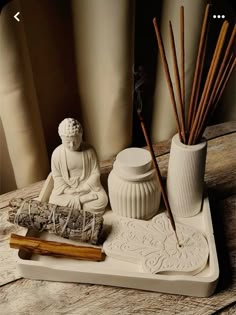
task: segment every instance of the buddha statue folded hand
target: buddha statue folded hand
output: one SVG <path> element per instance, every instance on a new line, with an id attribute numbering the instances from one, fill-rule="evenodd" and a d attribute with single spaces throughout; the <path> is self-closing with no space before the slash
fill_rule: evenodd
<path id="1" fill-rule="evenodd" d="M 83 130 L 81 125 L 77 120 L 70 118 L 65 118 L 60 124 L 58 129 L 62 142 L 62 144 L 55 149 L 52 155 L 51 162 L 51 166 L 54 183 L 54 187 L 48 202 L 62 206 L 68 206 L 73 208 L 82 209 L 93 212 L 104 212 L 106 206 L 108 202 L 107 195 L 100 182 L 100 171 L 98 161 L 95 150 L 88 144 L 82 141 Z"/>

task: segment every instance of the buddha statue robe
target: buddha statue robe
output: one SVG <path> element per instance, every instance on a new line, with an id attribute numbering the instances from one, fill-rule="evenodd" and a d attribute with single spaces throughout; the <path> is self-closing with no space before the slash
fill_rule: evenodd
<path id="1" fill-rule="evenodd" d="M 108 199 L 106 193 L 101 184 L 100 179 L 100 172 L 96 154 L 93 148 L 89 145 L 83 142 L 80 147 L 80 150 L 71 152 L 65 148 L 63 144 L 57 147 L 52 154 L 51 163 L 52 174 L 54 182 L 54 187 L 48 202 L 62 206 L 68 206 L 74 208 L 95 212 L 103 212 L 108 202 Z M 77 191 L 73 193 L 66 193 L 69 187 Z M 88 189 L 86 192 L 83 192 L 84 183 Z"/>

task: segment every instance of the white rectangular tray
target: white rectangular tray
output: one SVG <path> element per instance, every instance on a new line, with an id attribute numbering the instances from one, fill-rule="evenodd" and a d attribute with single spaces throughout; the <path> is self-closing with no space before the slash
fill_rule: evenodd
<path id="1" fill-rule="evenodd" d="M 177 222 L 192 226 L 202 232 L 205 236 L 208 242 L 210 255 L 206 268 L 195 276 L 175 274 L 166 275 L 157 274 L 155 275 L 143 272 L 138 264 L 126 262 L 108 257 L 103 262 L 93 262 L 34 255 L 28 258 L 23 250 L 19 250 L 18 268 L 21 275 L 26 278 L 44 280 L 85 283 L 107 285 L 132 288 L 160 292 L 202 297 L 207 297 L 213 294 L 216 287 L 219 275 L 219 269 L 214 237 L 210 210 L 208 198 L 205 197 L 203 203 L 203 209 L 198 215 L 191 218 L 178 219 Z M 51 191 L 53 183 L 50 174 L 41 192 L 38 200 L 47 201 Z M 39 238 L 49 240 L 62 241 L 60 237 L 47 233 L 41 233 Z M 112 220 L 114 215 L 109 209 L 104 216 L 104 224 L 109 224 Z M 75 244 L 79 243 L 69 240 L 63 239 L 64 242 Z M 28 230 L 27 234 L 32 236 L 32 232 Z"/>

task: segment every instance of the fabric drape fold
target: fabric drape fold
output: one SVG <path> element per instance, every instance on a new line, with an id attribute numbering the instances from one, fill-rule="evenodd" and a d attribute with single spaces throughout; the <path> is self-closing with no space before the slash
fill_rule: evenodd
<path id="1" fill-rule="evenodd" d="M 100 161 L 112 158 L 121 150 L 135 143 L 142 145 L 139 122 L 133 114 L 133 71 L 140 65 L 149 66 L 148 75 L 152 76 L 144 98 L 145 105 L 143 112 L 151 123 L 146 125 L 153 142 L 165 140 L 177 132 L 168 89 L 159 54 L 156 58 L 157 43 L 153 48 L 153 43 L 146 47 L 147 42 L 151 41 L 156 34 L 151 26 L 153 16 L 161 16 L 159 22 L 169 64 L 173 70 L 169 39 L 168 22 L 172 21 L 176 45 L 179 53 L 180 37 L 179 14 L 180 6 L 184 5 L 185 17 L 185 75 L 186 105 L 189 100 L 203 15 L 207 0 L 149 0 L 63 0 L 11 0 L 2 10 L 0 16 L 0 193 L 22 187 L 45 178 L 50 170 L 49 163 L 53 150 L 61 143 L 57 130 L 59 123 L 65 118 L 74 117 L 82 123 L 84 132 L 84 140 L 92 145 L 96 150 Z M 235 119 L 233 84 L 233 76 L 226 89 L 230 97 L 222 98 L 224 105 L 222 112 L 218 112 L 219 118 Z M 15 21 L 14 16 L 19 11 L 20 22 Z M 226 100 L 233 103 L 227 107 Z M 156 73 L 155 87 L 153 92 L 155 73 Z M 153 64 L 157 59 L 157 69 Z"/>
<path id="2" fill-rule="evenodd" d="M 16 12 L 20 10 L 19 1 L 11 2 L 2 12 L 0 20 L 0 50 L 1 54 L 0 63 L 0 115 L 5 137 L 17 187 L 23 187 L 31 183 L 45 178 L 48 172 L 48 161 L 42 128 L 40 114 L 38 108 L 32 73 L 29 60 L 28 49 L 25 41 L 23 24 L 17 25 L 12 18 Z M 1 175 L 1 182 L 7 180 Z M 4 172 L 1 168 L 1 173 Z"/>
<path id="3" fill-rule="evenodd" d="M 77 79 L 81 105 L 86 141 L 92 144 L 95 148 L 100 160 L 108 159 L 122 149 L 131 144 L 132 128 L 132 102 L 133 76 L 132 72 L 133 66 L 134 0 L 79 0 L 81 1 L 73 0 L 72 5 L 77 62 Z"/>

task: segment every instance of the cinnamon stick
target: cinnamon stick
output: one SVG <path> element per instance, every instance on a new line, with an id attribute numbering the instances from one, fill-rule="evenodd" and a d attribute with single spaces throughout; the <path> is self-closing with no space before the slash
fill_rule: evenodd
<path id="1" fill-rule="evenodd" d="M 104 260 L 105 256 L 101 248 L 90 247 L 82 246 L 78 246 L 70 244 L 52 241 L 41 240 L 37 238 L 31 237 L 22 236 L 14 234 L 11 234 L 10 241 L 10 247 L 17 249 L 22 249 L 30 251 L 34 254 L 49 256 L 64 258 L 68 258 L 81 260 L 96 261 L 100 261 Z"/>

